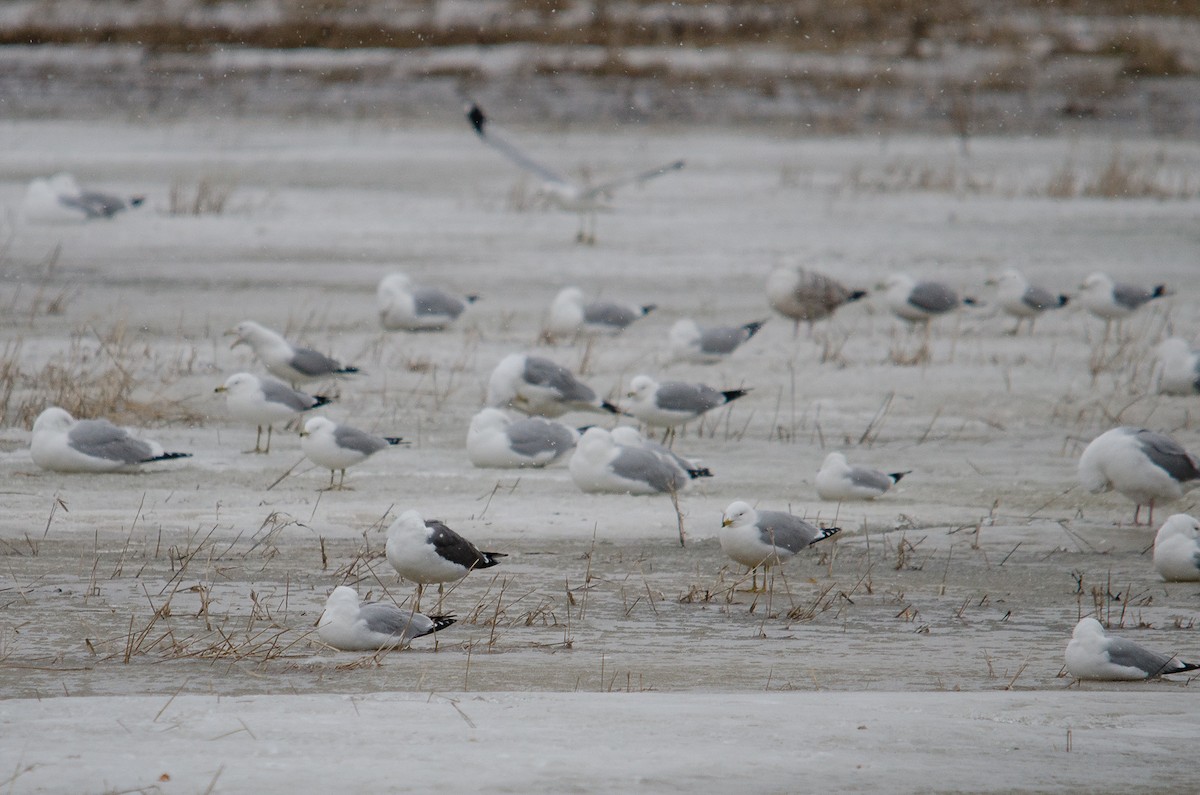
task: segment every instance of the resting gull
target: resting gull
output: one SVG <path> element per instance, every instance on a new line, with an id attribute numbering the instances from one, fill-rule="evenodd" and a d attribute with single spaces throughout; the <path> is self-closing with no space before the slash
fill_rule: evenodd
<path id="1" fill-rule="evenodd" d="M 586 301 L 582 290 L 577 287 L 566 287 L 559 292 L 552 303 L 547 328 L 548 334 L 553 337 L 571 337 L 581 333 L 596 334 L 615 334 L 621 332 L 635 321 L 657 308 L 655 304 L 640 305 L 632 303 L 602 300 Z"/>
<path id="2" fill-rule="evenodd" d="M 580 435 L 580 431 L 557 422 L 539 417 L 513 419 L 497 408 L 485 407 L 472 418 L 466 440 L 468 458 L 474 466 L 482 468 L 508 468 L 543 467 L 559 460 L 574 448 Z"/>
<path id="3" fill-rule="evenodd" d="M 1172 337 L 1161 341 L 1155 352 L 1155 365 L 1152 378 L 1155 390 L 1158 394 L 1181 395 L 1194 395 L 1200 392 L 1200 351 L 1192 349 L 1186 340 L 1176 337 Z"/>
<path id="4" fill-rule="evenodd" d="M 802 550 L 841 531 L 839 527 L 819 528 L 789 513 L 778 511 L 759 511 L 743 501 L 735 501 L 726 508 L 722 520 L 720 542 L 722 549 L 730 558 L 752 570 L 752 590 L 757 590 L 757 569 L 785 563 Z"/>
<path id="5" fill-rule="evenodd" d="M 1002 310 L 1016 319 L 1016 324 L 1011 334 L 1017 335 L 1024 320 L 1029 319 L 1029 333 L 1032 334 L 1035 321 L 1046 310 L 1066 306 L 1069 300 L 1068 296 L 1054 294 L 1044 288 L 1032 285 L 1020 271 L 1014 268 L 1009 268 L 1002 273 L 997 281 L 998 290 L 997 299 Z"/>
<path id="6" fill-rule="evenodd" d="M 1115 490 L 1136 503 L 1134 525 L 1139 525 L 1140 507 L 1149 505 L 1148 524 L 1152 524 L 1154 503 L 1180 499 L 1185 491 L 1195 487 L 1200 476 L 1200 462 L 1177 442 L 1167 435 L 1144 429 L 1122 426 L 1099 435 L 1085 449 L 1078 463 L 1078 476 L 1081 484 L 1092 493 Z"/>
<path id="7" fill-rule="evenodd" d="M 629 426 L 619 426 L 611 431 L 613 441 L 620 446 L 639 448 L 646 450 L 673 464 L 692 478 L 711 477 L 712 471 L 697 462 L 684 457 L 654 440 L 646 438 L 636 428 Z"/>
<path id="8" fill-rule="evenodd" d="M 499 408 L 507 407 L 526 414 L 556 417 L 571 411 L 586 411 L 619 413 L 619 409 L 601 398 L 589 387 L 581 382 L 567 369 L 545 358 L 526 354 L 510 354 L 500 361 L 489 378 L 486 401 L 489 406 Z"/>
<path id="9" fill-rule="evenodd" d="M 750 339 L 759 331 L 766 321 L 756 321 L 733 327 L 699 327 L 693 319 L 684 318 L 677 321 L 669 331 L 669 348 L 674 359 L 703 364 L 710 364 L 725 360 L 744 343 Z"/>
<path id="10" fill-rule="evenodd" d="M 126 472 L 135 470 L 142 464 L 188 457 L 191 453 L 167 452 L 156 442 L 136 438 L 126 430 L 116 426 L 104 419 L 76 420 L 61 407 L 48 407 L 38 416 L 33 425 L 30 452 L 35 465 L 45 470 L 64 472 Z"/>
<path id="11" fill-rule="evenodd" d="M 892 273 L 885 280 L 885 300 L 892 313 L 911 324 L 925 324 L 927 329 L 929 321 L 934 317 L 945 314 L 964 305 L 977 305 L 978 301 L 969 297 L 962 297 L 951 287 L 944 283 L 935 281 L 916 281 L 906 273 Z"/>
<path id="12" fill-rule="evenodd" d="M 294 346 L 278 333 L 253 321 L 243 321 L 226 333 L 237 336 L 231 348 L 244 344 L 250 346 L 269 372 L 293 385 L 312 380 L 359 373 L 359 368 L 344 366 L 334 359 L 309 348 Z"/>
<path id="13" fill-rule="evenodd" d="M 337 586 L 329 596 L 317 626 L 318 636 L 327 644 L 342 651 L 361 651 L 395 649 L 407 647 L 412 639 L 437 632 L 455 623 L 456 619 L 451 615 L 427 616 L 414 610 L 406 610 L 390 603 L 360 603 L 358 592 L 350 586 Z"/>
<path id="14" fill-rule="evenodd" d="M 121 211 L 140 206 L 144 201 L 144 197 L 136 196 L 127 198 L 91 190 L 83 190 L 69 173 L 61 173 L 48 178 L 35 178 L 27 188 L 22 211 L 27 220 L 46 222 L 78 220 L 105 219 L 111 218 Z"/>
<path id="15" fill-rule="evenodd" d="M 416 609 L 420 609 L 420 598 L 424 585 L 437 583 L 441 594 L 443 583 L 461 580 L 474 570 L 496 566 L 506 554 L 481 551 L 472 543 L 438 520 L 424 520 L 416 510 L 407 510 L 398 517 L 388 529 L 385 549 L 387 560 L 400 576 L 417 584 Z"/>
<path id="16" fill-rule="evenodd" d="M 1153 562 L 1154 568 L 1165 581 L 1200 581 L 1200 521 L 1187 514 L 1175 514 L 1170 517 L 1159 530 L 1154 541 Z"/>
<path id="17" fill-rule="evenodd" d="M 296 390 L 273 378 L 256 376 L 249 373 L 238 373 L 229 377 L 223 385 L 216 388 L 215 392 L 225 394 L 227 408 L 231 416 L 238 420 L 257 426 L 256 444 L 253 453 L 269 453 L 273 423 L 289 421 L 304 412 L 329 403 L 330 399 L 320 395 L 312 395 Z M 263 425 L 267 428 L 267 448 L 260 448 Z"/>
<path id="18" fill-rule="evenodd" d="M 1174 656 L 1151 651 L 1130 640 L 1108 635 L 1099 621 L 1090 616 L 1079 621 L 1066 648 L 1065 655 L 1066 668 L 1075 679 L 1112 680 L 1142 680 L 1199 669 L 1200 665 L 1181 662 Z"/>
<path id="19" fill-rule="evenodd" d="M 867 295 L 865 290 L 852 290 L 831 277 L 824 274 L 797 266 L 780 266 L 769 274 L 766 287 L 768 302 L 773 309 L 794 322 L 794 336 L 798 334 L 799 325 L 802 321 L 807 323 L 810 335 L 814 322 L 831 316 L 842 305 L 856 301 Z"/>
<path id="20" fill-rule="evenodd" d="M 301 448 L 306 457 L 318 465 L 331 470 L 329 489 L 343 489 L 346 469 L 365 460 L 374 454 L 390 446 L 406 444 L 401 437 L 385 437 L 366 432 L 345 424 L 337 423 L 325 417 L 312 417 L 305 423 L 300 442 Z M 338 484 L 334 487 L 334 474 L 340 470 L 341 475 Z"/>
<path id="21" fill-rule="evenodd" d="M 410 331 L 443 330 L 456 320 L 468 305 L 479 299 L 477 295 L 457 296 L 440 289 L 432 287 L 414 286 L 408 276 L 402 273 L 393 273 L 381 279 L 376 292 L 381 326 L 387 331 L 404 330 Z"/>
<path id="22" fill-rule="evenodd" d="M 890 490 L 908 471 L 888 473 L 873 469 L 849 464 L 845 455 L 839 452 L 832 452 L 827 455 L 816 477 L 816 487 L 819 497 L 823 500 L 843 501 L 875 499 Z"/>
<path id="23" fill-rule="evenodd" d="M 674 461 L 665 460 L 655 453 L 641 447 L 624 446 L 617 443 L 610 432 L 593 426 L 583 434 L 569 463 L 569 471 L 575 484 L 585 493 L 618 493 L 639 495 L 669 493 L 683 491 L 689 486 L 692 479 L 703 476 L 704 470 L 683 471 Z"/>

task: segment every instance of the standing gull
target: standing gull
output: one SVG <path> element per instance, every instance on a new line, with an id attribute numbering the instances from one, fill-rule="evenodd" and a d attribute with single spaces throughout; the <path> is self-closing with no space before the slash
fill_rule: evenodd
<path id="1" fill-rule="evenodd" d="M 413 610 L 406 610 L 390 603 L 360 603 L 358 592 L 350 586 L 337 586 L 329 596 L 317 626 L 318 636 L 327 644 L 342 651 L 360 651 L 394 649 L 407 647 L 412 639 L 437 632 L 455 623 L 456 619 L 451 615 L 427 616 Z"/>
<path id="2" fill-rule="evenodd" d="M 670 493 L 684 491 L 693 479 L 704 476 L 704 470 L 683 471 L 675 462 L 666 460 L 649 450 L 617 444 L 610 432 L 593 426 L 583 434 L 569 463 L 569 471 L 574 482 L 584 493 L 617 493 L 639 495 Z"/>
<path id="3" fill-rule="evenodd" d="M 1008 314 L 1016 318 L 1016 324 L 1012 332 L 1013 336 L 1019 332 L 1021 324 L 1024 320 L 1029 319 L 1029 333 L 1032 334 L 1035 321 L 1044 311 L 1065 306 L 1070 298 L 1065 295 L 1056 295 L 1043 288 L 1031 285 L 1019 270 L 1011 268 L 1003 272 L 997 282 L 998 290 L 997 299 L 1002 309 Z"/>
<path id="4" fill-rule="evenodd" d="M 378 285 L 376 294 L 381 326 L 387 331 L 402 330 L 412 331 L 443 330 L 456 320 L 468 305 L 479 299 L 476 295 L 457 296 L 437 288 L 412 285 L 410 277 L 402 273 L 394 273 L 384 277 Z"/>
<path id="5" fill-rule="evenodd" d="M 250 346 L 269 372 L 293 385 L 311 380 L 358 373 L 359 368 L 343 366 L 337 361 L 310 348 L 294 346 L 278 333 L 253 321 L 243 321 L 226 333 L 237 336 L 231 348 L 244 344 Z"/>
<path id="6" fill-rule="evenodd" d="M 711 410 L 725 405 L 747 394 L 750 389 L 718 390 L 705 384 L 674 381 L 659 383 L 648 375 L 638 375 L 631 380 L 626 410 L 646 425 L 668 428 L 663 440 L 673 434 L 674 428 L 697 418 Z"/>
<path id="7" fill-rule="evenodd" d="M 331 470 L 329 489 L 334 489 L 334 474 L 340 470 L 341 476 L 336 487 L 343 490 L 346 469 L 365 460 L 374 454 L 388 447 L 404 443 L 403 438 L 378 436 L 344 424 L 336 423 L 326 417 L 313 417 L 306 422 L 301 437 L 300 444 L 304 455 L 318 465 Z"/>
<path id="8" fill-rule="evenodd" d="M 727 358 L 744 343 L 750 339 L 759 331 L 766 321 L 756 321 L 733 327 L 700 327 L 693 320 L 685 318 L 677 321 L 669 331 L 669 348 L 674 359 L 695 363 L 708 364 L 719 362 Z"/>
<path id="9" fill-rule="evenodd" d="M 526 414 L 556 417 L 571 411 L 587 411 L 619 413 L 619 409 L 601 398 L 589 387 L 581 382 L 567 369 L 547 359 L 527 354 L 509 354 L 497 365 L 489 379 L 486 402 L 491 407 L 508 407 Z"/>
<path id="10" fill-rule="evenodd" d="M 424 520 L 416 510 L 408 510 L 399 516 L 388 529 L 385 549 L 387 560 L 400 576 L 417 584 L 416 609 L 420 610 L 420 598 L 424 585 L 437 583 L 441 594 L 443 583 L 461 580 L 474 570 L 496 566 L 506 554 L 482 551 L 439 520 Z"/>
<path id="11" fill-rule="evenodd" d="M 978 301 L 969 297 L 962 297 L 951 287 L 941 282 L 931 281 L 916 281 L 906 273 L 894 273 L 889 275 L 885 281 L 885 300 L 892 313 L 911 324 L 924 324 L 927 331 L 929 321 L 934 317 L 950 312 L 964 305 L 976 305 Z"/>
<path id="12" fill-rule="evenodd" d="M 823 500 L 841 501 L 874 499 L 890 490 L 908 471 L 888 473 L 864 467 L 849 465 L 845 455 L 839 452 L 833 452 L 828 454 L 816 476 L 816 487 L 819 497 Z"/>
<path id="13" fill-rule="evenodd" d="M 533 159 L 498 135 L 480 107 L 473 103 L 467 109 L 467 118 L 480 140 L 520 168 L 541 180 L 541 190 L 548 200 L 562 209 L 578 213 L 581 220 L 576 242 L 595 244 L 596 213 L 603 207 L 603 200 L 609 197 L 616 189 L 629 184 L 641 183 L 683 168 L 685 162 L 678 160 L 655 169 L 618 178 L 592 186 L 578 184 Z"/>
<path id="14" fill-rule="evenodd" d="M 797 266 L 781 266 L 770 272 L 766 287 L 768 302 L 773 309 L 794 322 L 794 336 L 798 335 L 798 331 L 801 321 L 806 322 L 811 336 L 814 322 L 831 316 L 842 305 L 856 301 L 867 295 L 865 290 L 851 290 L 841 283 L 829 276 Z"/>
<path id="15" fill-rule="evenodd" d="M 1153 562 L 1154 568 L 1165 581 L 1200 581 L 1200 521 L 1187 514 L 1175 514 L 1169 518 L 1159 530 L 1154 541 Z"/>
<path id="16" fill-rule="evenodd" d="M 1099 435 L 1085 449 L 1078 463 L 1078 476 L 1081 484 L 1092 493 L 1115 490 L 1136 503 L 1134 525 L 1138 525 L 1141 506 L 1149 505 L 1148 524 L 1152 524 L 1155 502 L 1179 500 L 1185 492 L 1195 487 L 1200 476 L 1200 462 L 1169 436 L 1148 430 L 1122 426 Z"/>
<path id="17" fill-rule="evenodd" d="M 142 464 L 188 457 L 191 453 L 167 452 L 156 442 L 136 438 L 127 431 L 103 419 L 76 420 L 63 408 L 51 407 L 42 411 L 33 424 L 30 452 L 36 466 L 49 471 L 70 472 L 126 472 L 135 470 Z"/>
<path id="18" fill-rule="evenodd" d="M 1066 648 L 1065 655 L 1066 668 L 1075 679 L 1112 680 L 1142 680 L 1199 669 L 1200 665 L 1182 662 L 1174 656 L 1151 651 L 1130 640 L 1108 635 L 1098 620 L 1087 616 L 1079 621 Z"/>
<path id="19" fill-rule="evenodd" d="M 731 558 L 752 570 L 752 590 L 757 590 L 757 569 L 785 563 L 802 550 L 839 532 L 840 527 L 819 528 L 789 513 L 778 511 L 758 511 L 744 501 L 735 501 L 727 507 L 722 518 L 720 542 L 723 551 Z"/>
<path id="20" fill-rule="evenodd" d="M 122 211 L 139 206 L 145 201 L 143 196 L 125 198 L 92 190 L 83 190 L 69 173 L 61 173 L 48 178 L 36 178 L 29 184 L 22 209 L 27 220 L 47 222 L 73 220 L 108 219 Z"/>
<path id="21" fill-rule="evenodd" d="M 543 467 L 559 460 L 574 448 L 580 435 L 579 431 L 557 422 L 538 417 L 512 419 L 499 409 L 486 407 L 472 418 L 466 440 L 468 458 L 474 466 L 482 468 L 506 468 Z"/>
<path id="22" fill-rule="evenodd" d="M 559 292 L 552 303 L 547 328 L 548 334 L 553 337 L 571 337 L 581 333 L 598 334 L 615 334 L 621 332 L 636 320 L 643 317 L 656 308 L 655 304 L 640 305 L 631 303 L 598 300 L 586 302 L 582 291 L 577 287 L 566 287 Z"/>
<path id="23" fill-rule="evenodd" d="M 1152 380 L 1156 392 L 1160 394 L 1179 395 L 1193 395 L 1200 392 L 1200 351 L 1195 350 L 1182 338 L 1172 337 L 1161 341 L 1155 352 L 1155 366 L 1153 371 Z"/>
<path id="24" fill-rule="evenodd" d="M 1107 330 L 1111 321 L 1123 319 L 1151 300 L 1167 295 L 1165 285 L 1157 285 L 1150 289 L 1122 283 L 1115 283 L 1107 274 L 1096 272 L 1089 275 L 1080 286 L 1081 292 L 1080 301 L 1085 308 L 1094 315 L 1105 320 Z"/>
<path id="25" fill-rule="evenodd" d="M 269 452 L 273 423 L 288 421 L 306 411 L 329 403 L 331 399 L 318 395 L 314 396 L 294 389 L 275 379 L 267 377 L 259 377 L 249 373 L 238 373 L 229 377 L 225 383 L 213 391 L 225 394 L 227 409 L 232 417 L 257 426 L 256 444 L 254 450 L 247 452 L 262 453 Z M 263 425 L 267 428 L 267 448 L 260 448 Z"/>

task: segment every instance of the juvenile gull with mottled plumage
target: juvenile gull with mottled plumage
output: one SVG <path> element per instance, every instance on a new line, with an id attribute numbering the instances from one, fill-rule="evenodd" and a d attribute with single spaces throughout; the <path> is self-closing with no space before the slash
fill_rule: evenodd
<path id="1" fill-rule="evenodd" d="M 830 276 L 797 266 L 781 266 L 772 271 L 768 278 L 766 289 L 768 302 L 772 308 L 794 322 L 794 335 L 798 333 L 799 324 L 803 321 L 808 323 L 810 334 L 814 322 L 831 316 L 842 305 L 856 301 L 867 295 L 865 290 L 852 290 Z"/>

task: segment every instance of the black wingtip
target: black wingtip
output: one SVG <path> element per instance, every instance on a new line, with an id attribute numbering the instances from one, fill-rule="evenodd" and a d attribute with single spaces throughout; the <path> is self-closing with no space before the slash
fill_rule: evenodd
<path id="1" fill-rule="evenodd" d="M 862 299 L 868 295 L 868 291 L 862 290 L 855 290 L 847 297 L 846 302 L 847 303 L 853 302 Z"/>
<path id="2" fill-rule="evenodd" d="M 444 629 L 456 623 L 457 619 L 455 615 L 450 615 L 428 616 L 433 622 L 433 627 L 423 635 L 431 634 Z"/>
<path id="3" fill-rule="evenodd" d="M 725 397 L 725 402 L 727 403 L 737 399 L 749 393 L 752 389 L 749 388 L 743 389 L 723 391 L 721 394 Z"/>
<path id="4" fill-rule="evenodd" d="M 479 105 L 475 103 L 471 103 L 466 114 L 467 118 L 477 134 L 481 137 L 485 135 L 484 129 L 487 119 Z"/>
<path id="5" fill-rule="evenodd" d="M 743 325 L 742 328 L 747 331 L 747 339 L 751 338 L 762 328 L 766 321 L 766 319 L 752 322 Z"/>
<path id="6" fill-rule="evenodd" d="M 1060 294 L 1057 298 L 1058 301 L 1057 306 L 1060 307 L 1066 306 L 1070 301 L 1070 297 L 1064 294 Z"/>
<path id="7" fill-rule="evenodd" d="M 401 437 L 383 437 L 387 442 L 390 445 L 394 446 L 399 445 L 408 446 L 412 443 L 406 441 Z"/>
<path id="8" fill-rule="evenodd" d="M 707 468 L 698 468 L 696 469 L 688 469 L 687 471 L 690 478 L 693 479 L 708 477 L 713 477 L 713 473 Z"/>
<path id="9" fill-rule="evenodd" d="M 681 159 L 673 162 L 664 168 L 664 170 L 679 170 L 685 167 L 685 161 Z"/>
<path id="10" fill-rule="evenodd" d="M 470 294 L 465 296 L 465 300 L 468 304 L 472 304 L 480 300 L 480 296 L 476 294 Z"/>
<path id="11" fill-rule="evenodd" d="M 910 471 L 906 471 L 890 473 L 889 472 L 888 477 L 892 480 L 893 484 L 897 483 L 906 475 L 911 473 L 911 469 Z"/>
<path id="12" fill-rule="evenodd" d="M 617 406 L 605 400 L 601 402 L 601 408 L 604 410 L 613 414 L 623 414 L 622 410 Z"/>
<path id="13" fill-rule="evenodd" d="M 1151 298 L 1157 298 L 1166 296 L 1168 293 L 1165 285 L 1159 285 L 1154 286 Z"/>
<path id="14" fill-rule="evenodd" d="M 509 556 L 505 553 L 491 552 L 481 552 L 483 560 L 474 567 L 477 568 L 488 568 L 497 565 L 501 562 L 498 558 L 503 558 Z"/>
<path id="15" fill-rule="evenodd" d="M 967 296 L 962 299 L 963 304 L 970 306 L 981 306 L 984 304 L 982 302 L 972 297 Z"/>
<path id="16" fill-rule="evenodd" d="M 1184 663 L 1180 661 L 1181 667 L 1170 673 L 1179 673 L 1196 670 L 1200 670 L 1200 664 Z"/>
<path id="17" fill-rule="evenodd" d="M 577 432 L 581 435 L 585 433 L 592 428 L 598 426 L 591 425 L 587 425 L 576 428 Z"/>
<path id="18" fill-rule="evenodd" d="M 129 205 L 132 207 L 138 207 L 142 205 L 145 200 L 145 196 L 134 196 L 129 199 Z"/>
<path id="19" fill-rule="evenodd" d="M 347 366 L 339 369 L 335 371 L 336 374 L 345 375 L 359 374 L 361 372 L 359 368 L 351 366 Z"/>
<path id="20" fill-rule="evenodd" d="M 166 452 L 158 456 L 147 459 L 142 463 L 147 463 L 155 461 L 164 461 L 192 457 L 193 454 L 181 452 Z"/>
<path id="21" fill-rule="evenodd" d="M 333 398 L 321 395 L 313 395 L 314 403 L 309 409 L 316 408 L 327 405 L 333 402 Z"/>
<path id="22" fill-rule="evenodd" d="M 838 527 L 829 527 L 831 528 L 826 528 L 821 531 L 821 536 L 813 541 L 815 543 L 827 539 L 837 534 L 842 530 Z"/>
<path id="23" fill-rule="evenodd" d="M 641 310 L 643 317 L 656 309 L 657 309 L 657 304 L 649 304 L 641 306 Z"/>

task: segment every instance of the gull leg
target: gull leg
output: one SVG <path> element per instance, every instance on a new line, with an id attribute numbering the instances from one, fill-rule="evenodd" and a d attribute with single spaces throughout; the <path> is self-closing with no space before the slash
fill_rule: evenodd
<path id="1" fill-rule="evenodd" d="M 1139 526 L 1139 519 L 1141 504 L 1137 503 L 1135 506 L 1135 513 L 1133 521 L 1134 526 Z"/>
<path id="2" fill-rule="evenodd" d="M 340 491 L 345 489 L 344 480 L 346 472 L 346 468 L 340 469 L 340 475 L 338 487 Z"/>
<path id="3" fill-rule="evenodd" d="M 1153 517 L 1154 504 L 1154 500 L 1149 501 L 1149 513 L 1148 517 L 1147 526 L 1153 526 L 1154 522 Z"/>
<path id="4" fill-rule="evenodd" d="M 269 453 L 270 446 L 273 429 L 272 425 L 268 423 L 267 430 L 267 441 L 266 448 L 262 453 Z"/>
<path id="5" fill-rule="evenodd" d="M 420 602 L 423 589 L 423 583 L 417 583 L 416 595 L 416 599 L 414 608 L 414 612 L 420 612 Z"/>

